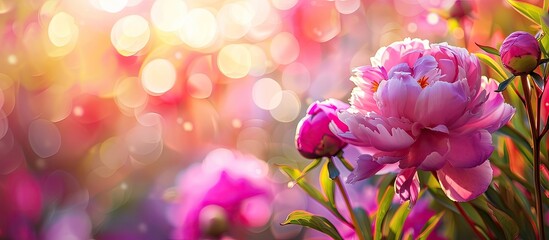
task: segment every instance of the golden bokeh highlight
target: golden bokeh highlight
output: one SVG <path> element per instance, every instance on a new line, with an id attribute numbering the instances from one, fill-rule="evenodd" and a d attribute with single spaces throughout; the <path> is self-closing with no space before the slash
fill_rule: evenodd
<path id="1" fill-rule="evenodd" d="M 252 65 L 252 57 L 250 52 L 246 46 L 242 44 L 229 44 L 222 48 L 219 52 L 217 58 L 217 64 L 221 72 L 226 76 L 230 78 L 236 79 L 245 77 L 250 72 Z"/>
<path id="2" fill-rule="evenodd" d="M 157 0 L 152 4 L 150 15 L 152 23 L 159 29 L 166 32 L 174 32 L 178 30 L 183 26 L 185 19 L 187 11 L 187 6 L 183 0 Z M 199 23 L 198 21 L 194 23 Z"/>
<path id="3" fill-rule="evenodd" d="M 213 13 L 206 9 L 198 8 L 190 10 L 183 20 L 182 27 L 178 30 L 178 35 L 182 42 L 189 46 L 189 47 L 199 49 L 208 47 L 214 43 L 218 34 L 218 27 L 216 19 Z"/>
<path id="4" fill-rule="evenodd" d="M 120 19 L 116 22 L 112 28 L 111 33 L 111 42 L 115 48 L 121 55 L 126 56 L 130 56 L 135 54 L 139 51 L 143 49 L 150 40 L 151 33 L 148 21 L 141 16 L 137 15 L 130 15 Z"/>
<path id="5" fill-rule="evenodd" d="M 48 26 L 48 37 L 50 41 L 54 46 L 59 47 L 63 47 L 75 44 L 78 38 L 79 30 L 78 26 L 75 22 L 74 17 L 65 12 L 59 12 L 53 16 Z"/>
<path id="6" fill-rule="evenodd" d="M 154 59 L 145 65 L 141 72 L 141 82 L 145 91 L 152 95 L 161 95 L 165 93 L 171 89 L 174 85 L 176 81 L 177 76 L 175 68 L 171 62 L 165 59 Z"/>

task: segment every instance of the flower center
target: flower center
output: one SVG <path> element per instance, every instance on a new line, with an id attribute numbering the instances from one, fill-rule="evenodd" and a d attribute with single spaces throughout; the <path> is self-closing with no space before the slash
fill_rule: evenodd
<path id="1" fill-rule="evenodd" d="M 376 92 L 377 92 L 379 86 L 379 82 L 373 81 L 372 80 L 372 84 L 371 91 L 375 93 Z"/>
<path id="2" fill-rule="evenodd" d="M 428 77 L 424 76 L 420 78 L 417 82 L 422 88 L 424 88 L 429 85 L 428 81 L 427 83 Z"/>

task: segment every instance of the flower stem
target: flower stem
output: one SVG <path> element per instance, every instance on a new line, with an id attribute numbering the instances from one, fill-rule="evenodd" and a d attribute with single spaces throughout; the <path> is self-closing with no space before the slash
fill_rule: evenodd
<path id="1" fill-rule="evenodd" d="M 537 123 L 541 122 L 537 113 L 538 119 L 535 118 L 535 114 L 533 110 L 530 87 L 530 85 L 526 74 L 521 75 L 521 76 L 521 82 L 524 94 L 526 105 L 530 126 L 532 138 L 533 147 L 534 167 L 533 165 L 534 173 L 534 189 L 535 205 L 537 222 L 538 234 L 539 232 L 538 239 L 545 239 L 544 228 L 543 209 L 541 196 L 540 167 L 540 141 Z"/>
<path id="2" fill-rule="evenodd" d="M 334 180 L 340 190 L 347 208 L 348 209 L 353 223 L 355 227 L 355 231 L 359 239 L 360 240 L 364 240 L 363 234 L 360 227 L 357 219 L 355 215 L 346 190 L 343 185 L 339 176 L 334 179 Z"/>
<path id="3" fill-rule="evenodd" d="M 480 239 L 485 239 L 485 236 L 480 232 L 478 230 L 475 226 L 476 225 L 473 221 L 467 214 L 458 202 L 453 202 L 456 207 L 460 213 L 465 219 L 466 221 L 470 226 L 474 232 L 479 238 Z"/>

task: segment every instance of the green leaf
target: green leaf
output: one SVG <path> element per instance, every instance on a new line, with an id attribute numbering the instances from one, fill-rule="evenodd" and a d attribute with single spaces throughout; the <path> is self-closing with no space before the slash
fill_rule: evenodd
<path id="1" fill-rule="evenodd" d="M 339 170 L 336 168 L 332 161 L 329 161 L 327 165 L 329 176 L 329 178 L 333 180 L 337 178 L 340 174 Z"/>
<path id="2" fill-rule="evenodd" d="M 536 24 L 540 25 L 541 16 L 543 15 L 543 9 L 536 6 L 528 3 L 511 0 L 507 0 L 510 5 L 516 10 L 524 16 Z"/>
<path id="3" fill-rule="evenodd" d="M 430 218 L 426 223 L 417 238 L 419 240 L 426 240 L 434 229 L 435 229 L 437 225 L 442 217 L 446 212 L 447 211 L 442 211 L 435 215 Z"/>
<path id="4" fill-rule="evenodd" d="M 530 76 L 534 79 L 535 84 L 543 91 L 545 83 L 544 82 L 543 78 L 538 74 L 534 72 L 532 72 L 531 74 L 530 72 Z"/>
<path id="5" fill-rule="evenodd" d="M 296 182 L 296 184 L 300 186 L 307 194 L 320 203 L 327 207 L 331 206 L 330 205 L 321 193 L 313 186 L 303 179 L 297 180 L 296 179 L 301 176 L 301 172 L 298 170 L 288 166 L 283 165 L 279 165 L 280 169 L 284 171 L 292 180 Z"/>
<path id="6" fill-rule="evenodd" d="M 339 158 L 341 162 L 342 162 L 346 169 L 347 169 L 352 172 L 353 170 L 354 172 L 354 168 L 353 166 L 343 155 L 343 150 L 341 151 L 337 154 L 338 160 Z"/>
<path id="7" fill-rule="evenodd" d="M 504 232 L 506 239 L 516 239 L 519 233 L 519 229 L 517 223 L 508 215 L 506 213 L 495 207 L 490 203 L 489 203 L 485 197 L 480 197 L 470 202 L 473 203 L 472 204 L 486 212 L 492 219 L 495 222 L 499 225 Z"/>
<path id="8" fill-rule="evenodd" d="M 379 204 L 375 225 L 374 239 L 377 240 L 382 239 L 382 225 L 385 218 L 391 206 L 392 201 L 395 193 L 394 194 L 394 189 L 388 187 L 385 191 L 382 198 L 380 203 Z"/>
<path id="9" fill-rule="evenodd" d="M 357 219 L 358 224 L 361 231 L 365 240 L 370 240 L 372 239 L 371 226 L 370 220 L 367 213 L 364 209 L 360 207 L 357 207 L 353 209 L 355 215 Z"/>
<path id="10" fill-rule="evenodd" d="M 409 214 L 411 209 L 409 205 L 411 201 L 406 201 L 400 206 L 392 217 L 391 220 L 389 224 L 389 235 L 388 239 L 400 239 L 402 234 L 404 223 L 406 219 Z"/>
<path id="11" fill-rule="evenodd" d="M 327 162 L 321 169 L 319 176 L 319 178 L 320 186 L 329 203 L 335 208 L 335 185 L 334 181 L 329 178 L 328 166 L 329 162 Z"/>
<path id="12" fill-rule="evenodd" d="M 507 75 L 505 71 L 497 62 L 487 55 L 482 53 L 475 53 L 475 54 L 479 59 L 482 62 L 495 71 L 500 77 L 500 79 L 507 79 L 508 73 Z"/>
<path id="13" fill-rule="evenodd" d="M 327 219 L 323 217 L 311 214 L 311 213 L 301 210 L 296 210 L 289 214 L 286 219 L 281 225 L 295 224 L 314 229 L 326 234 L 334 239 L 339 240 L 343 240 L 343 239 L 333 224 Z"/>
<path id="14" fill-rule="evenodd" d="M 322 160 L 322 158 L 318 158 L 314 160 L 309 164 L 305 167 L 300 176 L 295 179 L 295 181 L 299 181 L 301 179 L 306 176 L 306 174 L 318 166 Z"/>
<path id="15" fill-rule="evenodd" d="M 494 92 L 500 92 L 504 91 L 507 87 L 512 81 L 515 77 L 516 76 L 512 76 L 510 77 L 504 81 L 502 82 L 498 85 L 498 89 Z"/>
<path id="16" fill-rule="evenodd" d="M 481 45 L 475 42 L 476 45 L 483 50 L 488 53 L 493 54 L 499 56 L 500 56 L 499 50 L 498 50 L 494 48 L 489 46 Z"/>

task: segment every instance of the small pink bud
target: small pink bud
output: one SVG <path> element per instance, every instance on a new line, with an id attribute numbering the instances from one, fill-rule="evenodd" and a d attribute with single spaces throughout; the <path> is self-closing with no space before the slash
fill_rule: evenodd
<path id="1" fill-rule="evenodd" d="M 335 156 L 347 143 L 343 141 L 332 132 L 329 127 L 330 123 L 336 124 L 338 128 L 346 131 L 348 128 L 337 116 L 337 111 L 341 109 L 347 109 L 349 105 L 338 100 L 333 99 L 329 99 L 322 102 L 315 102 L 309 106 L 306 116 L 298 123 L 296 134 L 296 146 L 301 155 L 307 158 L 313 159 L 326 156 Z"/>
<path id="2" fill-rule="evenodd" d="M 531 73 L 538 65 L 541 57 L 541 53 L 539 43 L 534 36 L 526 32 L 518 31 L 509 35 L 503 42 L 500 48 L 500 54 L 503 65 L 515 75 L 517 76 L 523 74 Z"/>

